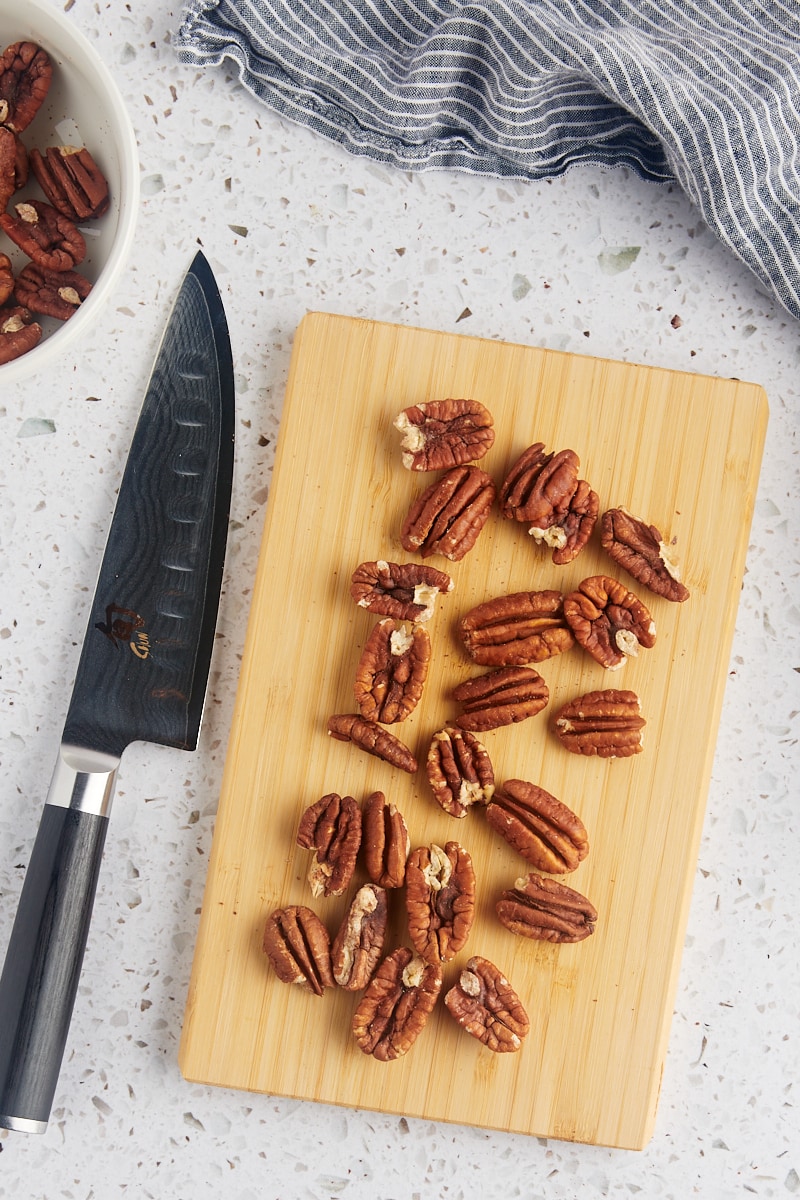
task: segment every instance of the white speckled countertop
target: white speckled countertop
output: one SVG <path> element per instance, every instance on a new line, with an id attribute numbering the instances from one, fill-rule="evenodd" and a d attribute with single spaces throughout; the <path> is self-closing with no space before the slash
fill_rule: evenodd
<path id="1" fill-rule="evenodd" d="M 541 185 L 442 174 L 410 175 L 372 165 L 279 120 L 225 75 L 180 67 L 170 43 L 178 6 L 158 0 L 76 0 L 64 7 L 111 67 L 132 115 L 140 149 L 142 200 L 137 246 L 101 324 L 67 362 L 0 394 L 2 453 L 0 521 L 0 763 L 0 948 L 4 951 L 49 779 L 115 492 L 163 321 L 194 248 L 201 245 L 216 272 L 231 326 L 238 388 L 237 455 L 230 548 L 205 723 L 195 755 L 137 744 L 123 760 L 84 970 L 50 1128 L 42 1137 L 0 1132 L 0 1193 L 23 1200 L 132 1198 L 254 1200 L 526 1198 L 800 1196 L 800 902 L 797 723 L 800 706 L 800 550 L 798 536 L 800 327 L 715 240 L 679 190 L 640 182 L 627 171 L 580 169 Z M 176 1056 L 293 333 L 308 310 L 323 310 L 758 382 L 767 390 L 771 416 L 656 1129 L 646 1150 L 627 1153 L 189 1085 L 179 1073 Z M 27 418 L 46 418 L 53 430 L 28 437 Z"/>

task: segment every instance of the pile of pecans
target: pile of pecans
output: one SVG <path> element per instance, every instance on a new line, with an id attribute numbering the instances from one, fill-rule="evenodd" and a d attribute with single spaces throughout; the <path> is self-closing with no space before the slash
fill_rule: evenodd
<path id="1" fill-rule="evenodd" d="M 42 328 L 35 316 L 47 316 L 66 322 L 88 297 L 92 283 L 77 270 L 86 256 L 86 242 L 77 224 L 102 217 L 110 203 L 107 182 L 87 148 L 62 145 L 28 149 L 22 136 L 40 109 L 50 89 L 53 73 L 52 61 L 45 50 L 33 42 L 21 41 L 8 45 L 0 58 L 0 227 L 8 238 L 30 261 L 16 275 L 10 256 L 0 250 L 0 365 L 12 361 L 34 348 L 42 338 Z M 46 199 L 14 199 L 28 183 L 32 174 Z"/>
<path id="2" fill-rule="evenodd" d="M 655 625 L 645 603 L 619 580 L 595 574 L 566 595 L 554 590 L 527 591 L 490 598 L 461 616 L 457 629 L 467 655 L 487 672 L 461 682 L 451 694 L 462 710 L 452 723 L 433 735 L 424 765 L 429 786 L 442 811 L 460 820 L 474 807 L 482 809 L 488 826 L 511 846 L 531 869 L 496 899 L 497 919 L 512 933 L 542 941 L 574 944 L 592 935 L 599 915 L 589 900 L 557 878 L 573 872 L 589 854 L 589 836 L 579 814 L 535 782 L 511 778 L 497 786 L 492 760 L 477 734 L 532 718 L 549 704 L 549 689 L 533 665 L 579 646 L 609 671 L 620 668 L 629 656 L 655 645 Z M 266 925 L 263 947 L 279 977 L 319 993 L 332 985 L 363 993 L 352 1018 L 353 1037 L 364 1052 L 384 1061 L 405 1055 L 424 1026 L 443 986 L 443 969 L 467 944 L 475 915 L 476 881 L 470 853 L 456 840 L 412 849 L 404 816 L 377 791 L 360 807 L 354 798 L 330 793 L 308 807 L 300 820 L 296 843 L 314 854 L 307 876 L 313 897 L 342 896 L 351 885 L 360 853 L 371 881 L 357 890 L 332 941 L 316 913 L 303 905 L 276 910 Z M 413 502 L 398 536 L 403 547 L 425 559 L 435 553 L 457 562 L 473 548 L 497 500 L 504 518 L 527 524 L 535 541 L 551 550 L 554 564 L 571 563 L 586 545 L 599 519 L 602 545 L 611 558 L 648 590 L 680 603 L 689 598 L 659 530 L 617 507 L 600 514 L 598 495 L 579 477 L 580 461 L 572 449 L 550 454 L 537 442 L 519 456 L 499 488 L 475 463 L 495 442 L 492 415 L 477 401 L 453 399 L 410 407 L 394 423 L 403 434 L 403 463 L 410 471 L 444 470 Z M 439 598 L 454 590 L 451 576 L 425 563 L 362 562 L 351 575 L 350 598 L 380 618 L 364 644 L 353 685 L 357 712 L 333 714 L 328 721 L 328 733 L 413 775 L 421 767 L 410 748 L 385 726 L 404 722 L 422 697 L 432 653 L 427 626 Z M 605 758 L 626 758 L 641 752 L 644 721 L 635 692 L 609 688 L 581 695 L 561 706 L 549 726 L 568 752 Z M 497 965 L 474 955 L 445 996 L 446 1009 L 464 1029 L 494 1051 L 516 1051 L 529 1029 L 529 1019 L 516 992 Z M 404 888 L 409 946 L 383 956 L 388 914 L 387 890 Z"/>
<path id="3" fill-rule="evenodd" d="M 321 995 L 329 986 L 362 993 L 351 1020 L 352 1033 L 360 1050 L 384 1062 L 400 1058 L 412 1047 L 433 1009 L 443 986 L 443 967 L 465 947 L 474 921 L 476 882 L 471 856 L 456 840 L 412 849 L 404 816 L 379 790 L 367 797 L 362 810 L 353 797 L 330 793 L 305 809 L 298 828 L 297 844 L 313 853 L 307 877 L 314 897 L 341 896 L 351 885 L 360 851 L 370 880 L 355 891 L 333 940 L 318 915 L 307 905 L 293 905 L 273 911 L 264 929 L 263 948 L 278 977 Z M 446 1009 L 469 1033 L 497 1052 L 518 1050 L 530 1022 L 517 994 L 496 966 L 484 958 L 473 957 L 445 996 Z M 388 920 L 388 891 L 403 889 L 410 946 L 402 946 L 383 956 Z"/>

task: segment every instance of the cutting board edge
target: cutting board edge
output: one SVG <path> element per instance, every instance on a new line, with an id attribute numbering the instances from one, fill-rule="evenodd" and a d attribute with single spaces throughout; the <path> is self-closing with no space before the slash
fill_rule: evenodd
<path id="1" fill-rule="evenodd" d="M 703 776 L 695 812 L 695 825 L 691 847 L 686 862 L 686 885 L 682 892 L 681 913 L 677 923 L 681 934 L 675 941 L 669 984 L 665 987 L 662 1030 L 659 1055 L 661 1069 L 648 1125 L 649 1131 L 641 1146 L 619 1148 L 643 1149 L 650 1141 L 655 1130 L 664 1075 L 668 1068 L 668 1051 L 674 1011 L 682 967 L 685 938 L 688 929 L 703 832 L 708 813 L 708 804 L 727 684 L 726 672 L 720 671 L 717 675 L 716 687 Z M 731 613 L 725 624 L 727 631 L 726 639 L 720 647 L 719 660 L 730 663 L 741 600 L 741 585 L 744 578 L 748 550 L 769 419 L 769 400 L 765 389 L 759 384 L 750 384 L 760 395 L 755 453 L 751 458 L 747 487 L 744 496 L 746 517 L 741 527 L 733 575 L 739 586 L 732 590 Z"/>
<path id="2" fill-rule="evenodd" d="M 435 1116 L 387 1104 L 380 1108 L 364 1104 L 352 1103 L 336 1097 L 309 1098 L 300 1090 L 287 1090 L 279 1092 L 264 1091 L 245 1081 L 228 1081 L 214 1077 L 212 1072 L 191 1073 L 185 1069 L 179 1051 L 178 1066 L 182 1077 L 188 1084 L 241 1091 L 254 1096 L 277 1096 L 284 1099 L 354 1112 L 371 1112 L 379 1116 L 388 1116 L 419 1121 L 431 1121 L 468 1130 L 478 1128 L 484 1131 L 530 1138 L 540 1138 L 575 1145 L 591 1145 L 599 1148 L 640 1152 L 647 1147 L 655 1133 L 656 1113 L 654 1109 L 647 1122 L 643 1122 L 642 1139 L 618 1140 L 608 1139 L 591 1141 L 579 1136 L 573 1138 L 546 1128 L 528 1128 L 488 1123 L 479 1126 L 445 1115 Z M 662 1073 L 657 1085 L 658 1092 L 663 1078 L 663 1063 Z"/>
<path id="3" fill-rule="evenodd" d="M 768 416 L 769 404 L 766 390 L 763 385 L 753 380 L 743 379 L 737 376 L 728 376 L 657 364 L 542 346 L 532 343 L 493 338 L 486 335 L 455 331 L 443 331 L 416 325 L 326 311 L 311 309 L 300 318 L 295 331 L 292 356 L 295 361 L 294 349 L 303 335 L 310 336 L 304 326 L 311 326 L 318 322 L 341 322 L 387 330 L 399 330 L 406 334 L 418 334 L 445 341 L 456 339 L 466 342 L 482 343 L 495 349 L 499 347 L 541 353 L 561 360 L 578 359 L 641 371 L 687 377 L 694 380 L 703 379 L 755 389 L 761 393 L 765 420 Z"/>

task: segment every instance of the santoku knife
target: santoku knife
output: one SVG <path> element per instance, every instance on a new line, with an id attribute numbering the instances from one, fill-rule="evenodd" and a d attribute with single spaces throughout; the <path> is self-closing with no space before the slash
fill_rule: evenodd
<path id="1" fill-rule="evenodd" d="M 198 253 L 183 281 L 159 349 L 129 453 L 104 554 L 56 766 L 25 878 L 0 983 L 0 1127 L 44 1133 L 49 1119 L 82 964 L 117 771 L 124 748 L 138 740 L 191 750 L 196 748 L 210 664 L 223 572 L 233 469 L 234 391 L 231 349 L 223 306 L 208 261 Z"/>

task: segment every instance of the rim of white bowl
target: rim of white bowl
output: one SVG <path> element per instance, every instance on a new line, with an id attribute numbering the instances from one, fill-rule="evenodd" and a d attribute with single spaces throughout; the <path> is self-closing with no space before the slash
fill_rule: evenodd
<path id="1" fill-rule="evenodd" d="M 0 0 L 0 16 L 7 11 L 18 24 L 35 23 L 41 27 L 41 41 L 49 40 L 79 65 L 86 64 L 102 86 L 107 103 L 107 117 L 119 155 L 120 180 L 117 230 L 109 255 L 87 299 L 77 312 L 27 354 L 0 366 L 0 385 L 11 384 L 45 369 L 65 353 L 66 349 L 81 338 L 116 285 L 132 248 L 139 208 L 139 164 L 137 143 L 131 120 L 113 76 L 84 34 L 47 0 L 25 0 L 23 10 L 26 16 L 20 20 L 20 0 Z"/>

